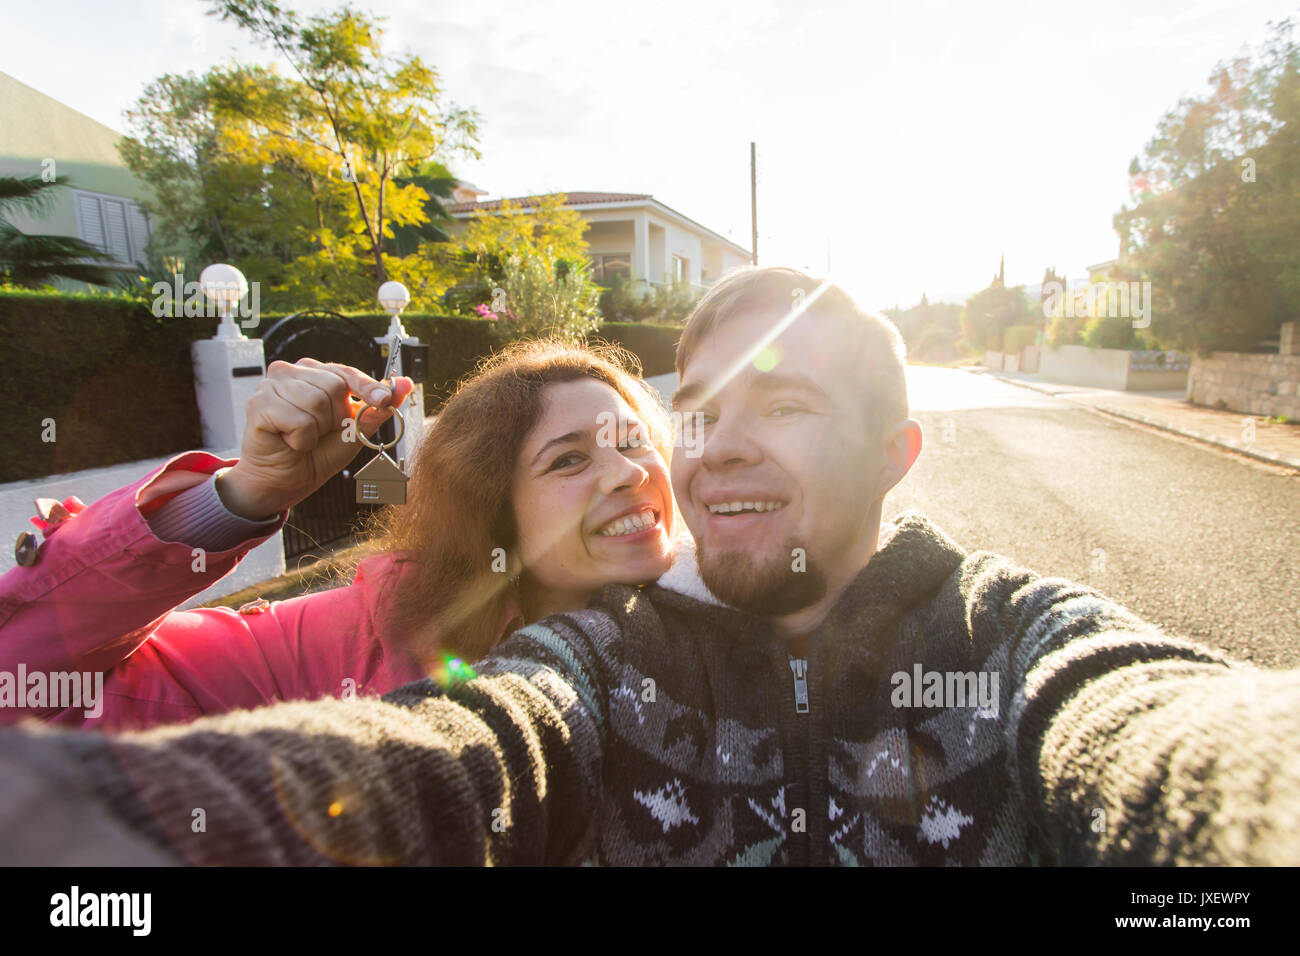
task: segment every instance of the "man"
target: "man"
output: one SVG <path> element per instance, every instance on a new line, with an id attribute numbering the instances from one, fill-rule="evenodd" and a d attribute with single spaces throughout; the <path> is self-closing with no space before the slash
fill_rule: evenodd
<path id="1" fill-rule="evenodd" d="M 907 417 L 901 341 L 892 325 L 860 311 L 844 292 L 787 269 L 751 269 L 723 279 L 698 305 L 679 342 L 677 406 L 697 433 L 672 463 L 674 492 L 696 542 L 700 576 L 711 593 L 691 593 L 689 568 L 677 567 L 655 588 L 607 587 L 592 610 L 549 618 L 515 634 L 478 668 L 479 678 L 446 689 L 424 680 L 379 700 L 300 702 L 119 738 L 34 732 L 0 734 L 0 772 L 23 780 L 28 798 L 0 806 L 2 832 L 36 834 L 11 862 L 75 862 L 94 853 L 204 863 L 406 863 L 801 864 L 1278 863 L 1300 860 L 1300 774 L 1294 741 L 1300 728 L 1300 686 L 1295 677 L 1236 665 L 1210 649 L 1167 637 L 1085 586 L 1039 577 L 989 552 L 965 553 L 918 512 L 881 527 L 883 497 L 909 470 L 922 447 L 919 426 Z"/>

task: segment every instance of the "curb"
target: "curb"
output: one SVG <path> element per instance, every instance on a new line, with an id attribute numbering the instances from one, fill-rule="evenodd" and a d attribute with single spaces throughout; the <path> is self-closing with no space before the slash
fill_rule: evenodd
<path id="1" fill-rule="evenodd" d="M 1141 424 L 1163 431 L 1237 453 L 1268 464 L 1300 471 L 1300 460 L 1253 450 L 1236 442 L 1228 441 L 1132 412 L 1077 401 L 1072 403 L 1110 417 Z M 984 370 L 1000 381 L 1068 401 L 1068 387 L 1060 388 L 1006 378 L 991 371 Z"/>
<path id="2" fill-rule="evenodd" d="M 1021 380 L 1007 378 L 993 371 L 981 366 L 968 367 L 967 370 L 979 369 L 975 374 L 986 374 L 1004 383 L 1020 387 L 1053 397 L 1060 396 L 1071 390 L 1073 386 L 1054 386 L 1043 383 L 1032 383 Z"/>
<path id="3" fill-rule="evenodd" d="M 1096 405 L 1088 407 L 1095 411 L 1108 416 L 1141 424 L 1237 453 L 1268 464 L 1300 471 L 1300 460 L 1256 451 L 1237 443 L 1205 435 L 1190 429 L 1172 425 L 1140 415 Z"/>

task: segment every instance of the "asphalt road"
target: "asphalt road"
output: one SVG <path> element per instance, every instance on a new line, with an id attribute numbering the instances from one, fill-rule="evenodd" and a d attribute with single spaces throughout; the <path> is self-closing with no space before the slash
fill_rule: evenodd
<path id="1" fill-rule="evenodd" d="M 1217 646 L 1238 657 L 1272 667 L 1300 667 L 1300 476 L 1154 430 L 1122 423 L 1058 399 L 959 370 L 910 367 L 908 396 L 925 436 L 923 451 L 912 471 L 886 500 L 885 516 L 913 507 L 924 511 L 964 548 L 996 551 L 1045 576 L 1063 576 L 1092 585 L 1167 632 Z"/>

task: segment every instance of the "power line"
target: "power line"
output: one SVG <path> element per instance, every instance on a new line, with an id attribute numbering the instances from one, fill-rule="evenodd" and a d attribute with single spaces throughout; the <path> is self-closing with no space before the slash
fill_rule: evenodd
<path id="1" fill-rule="evenodd" d="M 752 253 L 752 264 L 758 266 L 758 236 L 757 213 L 757 186 L 756 163 L 756 142 L 750 142 L 751 192 Z"/>

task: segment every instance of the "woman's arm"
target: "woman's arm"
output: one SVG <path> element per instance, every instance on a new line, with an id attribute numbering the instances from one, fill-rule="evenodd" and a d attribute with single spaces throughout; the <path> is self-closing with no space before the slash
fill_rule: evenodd
<path id="1" fill-rule="evenodd" d="M 426 675 L 418 662 L 406 650 L 402 634 L 380 626 L 406 562 L 396 555 L 375 555 L 363 561 L 352 584 L 277 602 L 252 601 L 237 612 L 226 608 L 203 608 L 167 614 L 148 641 L 106 678 L 102 716 L 87 720 L 81 711 L 59 714 L 51 723 L 116 730 L 141 728 L 285 701 L 330 697 L 342 699 L 380 695 Z"/>
<path id="2" fill-rule="evenodd" d="M 193 512 L 214 472 L 233 463 L 201 451 L 180 455 L 147 476 L 79 510 L 71 500 L 68 516 L 47 529 L 34 565 L 14 568 L 0 578 L 0 669 L 22 684 L 0 710 L 0 723 L 34 715 L 50 717 L 59 712 L 57 687 L 65 690 L 70 679 L 82 686 L 82 699 L 101 683 L 161 630 L 173 608 L 228 574 L 248 551 L 282 527 L 286 514 L 270 522 L 246 522 L 230 515 L 223 530 Z M 161 536 L 149 523 L 172 512 L 171 526 L 177 527 L 176 512 L 186 512 L 186 499 L 197 539 L 210 546 Z M 77 711 L 89 712 L 98 710 L 94 703 Z"/>
<path id="3" fill-rule="evenodd" d="M 359 446 L 347 428 L 359 406 L 351 395 L 361 395 L 378 407 L 360 415 L 359 432 L 369 435 L 407 398 L 413 383 L 399 377 L 390 388 L 356 369 L 304 359 L 294 365 L 276 361 L 248 405 L 240 459 L 230 462 L 199 452 L 181 456 L 140 482 L 115 492 L 48 529 L 35 565 L 16 568 L 0 580 L 0 663 L 36 676 L 31 697 L 25 680 L 12 701 L 0 686 L 0 724 L 32 713 L 76 725 L 95 720 L 117 727 L 119 717 L 136 726 L 322 692 L 322 687 L 299 675 L 296 632 L 280 629 L 277 622 L 252 626 L 232 611 L 168 612 L 230 571 L 249 549 L 280 528 L 291 506 L 306 497 L 355 457 Z M 332 659 L 349 662 L 343 673 L 380 671 L 370 633 L 349 629 Z M 64 692 L 75 678 L 78 706 L 89 691 L 97 698 L 91 706 L 65 707 L 72 694 L 50 695 L 57 674 Z M 342 614 L 324 631 L 326 643 L 356 620 Z M 102 708 L 105 698 L 114 704 L 107 718 Z M 217 478 L 208 477 L 225 466 L 234 466 Z M 359 653 L 368 664 L 353 666 Z"/>
<path id="4" fill-rule="evenodd" d="M 21 662 L 31 673 L 79 669 L 107 671 L 121 663 L 146 640 L 165 614 L 231 572 L 249 550 L 280 529 L 287 514 L 262 527 L 262 534 L 221 550 L 196 550 L 193 544 L 160 538 L 150 526 L 148 517 L 175 497 L 209 480 L 214 472 L 233 463 L 203 452 L 193 452 L 178 456 L 135 483 L 114 491 L 48 529 L 34 565 L 15 567 L 0 577 L 0 669 L 11 672 Z"/>
<path id="5" fill-rule="evenodd" d="M 77 689 L 76 704 L 32 694 L 0 711 L 0 720 L 33 715 L 64 726 L 116 730 L 141 728 L 285 700 L 381 694 L 424 675 L 416 661 L 405 651 L 400 635 L 375 626 L 394 595 L 405 559 L 381 554 L 364 560 L 353 585 L 279 602 L 253 601 L 238 611 L 210 608 L 158 613 L 159 603 L 178 597 L 169 582 L 202 590 L 211 580 L 195 571 L 197 562 L 169 563 L 162 557 L 168 544 L 182 544 L 185 558 L 196 551 L 238 557 L 267 536 L 244 537 L 267 524 L 248 522 L 226 513 L 207 473 L 192 472 L 202 483 L 180 493 L 148 516 L 153 537 L 131 549 L 133 555 L 113 554 L 101 561 L 97 574 L 74 574 L 39 604 L 66 610 L 64 615 L 93 611 L 86 628 L 69 631 L 82 641 L 33 641 L 46 655 L 35 667 L 30 660 L 12 658 L 21 642 L 0 630 L 1 671 L 44 675 L 45 686 L 52 690 L 60 678 Z M 124 588 L 97 588 L 113 561 L 126 563 L 137 573 L 147 570 L 155 591 L 136 596 Z M 110 637 L 95 642 L 95 628 L 134 612 L 145 620 L 130 643 Z M 91 508 L 75 516 L 79 535 L 96 538 L 113 532 L 98 523 L 111 512 Z M 74 538 L 52 534 L 50 560 L 68 560 Z M 64 648 L 65 658 L 51 660 L 51 649 Z M 282 516 L 268 523 L 274 531 L 283 524 Z M 177 484 L 185 483 L 181 474 L 172 473 Z M 8 631 L 21 633 L 20 620 Z"/>

